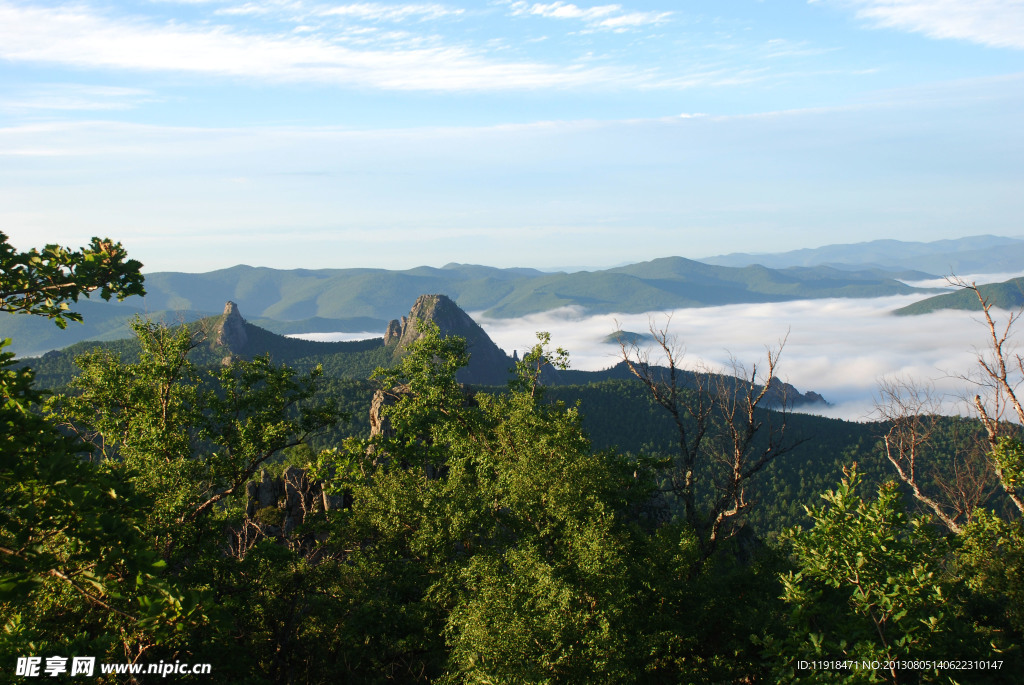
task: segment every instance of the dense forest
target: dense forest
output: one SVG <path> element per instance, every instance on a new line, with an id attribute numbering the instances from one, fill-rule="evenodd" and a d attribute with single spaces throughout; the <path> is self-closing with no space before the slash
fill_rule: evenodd
<path id="1" fill-rule="evenodd" d="M 0 680 L 22 683 L 32 658 L 91 656 L 101 663 L 210 664 L 212 683 L 532 683 L 1019 682 L 1024 668 L 1024 452 L 1017 423 L 1004 421 L 999 407 L 1024 420 L 1014 383 L 1020 364 L 993 323 L 991 354 L 982 357 L 992 392 L 977 399 L 978 419 L 937 416 L 913 387 L 883 387 L 884 421 L 862 425 L 791 413 L 769 403 L 773 361 L 762 384 L 704 376 L 648 367 L 641 356 L 626 357 L 633 377 L 574 384 L 567 354 L 541 333 L 505 387 L 466 386 L 455 375 L 469 360 L 465 341 L 424 324 L 421 338 L 396 357 L 371 344 L 338 344 L 353 366 L 326 369 L 312 352 L 283 364 L 273 354 L 223 359 L 204 346 L 202 326 L 136 321 L 134 339 L 37 361 L 48 377 L 0 350 Z M 145 291 L 139 263 L 128 259 L 120 244 L 98 239 L 79 251 L 52 246 L 18 253 L 0 232 L 0 311 L 52 319 L 59 327 L 79 317 L 67 308 L 85 294 L 123 299 Z M 96 672 L 99 682 L 126 682 L 126 676 Z M 547 383 L 554 368 L 569 382 Z"/>

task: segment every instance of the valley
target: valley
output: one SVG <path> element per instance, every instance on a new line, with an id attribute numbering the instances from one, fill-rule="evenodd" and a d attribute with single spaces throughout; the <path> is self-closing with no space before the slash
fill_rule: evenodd
<path id="1" fill-rule="evenodd" d="M 813 311 L 844 308 L 850 330 L 865 327 L 848 314 L 866 300 L 836 297 L 684 309 L 707 319 L 667 315 L 644 330 L 638 318 L 583 318 L 584 304 L 531 315 L 564 322 L 619 358 L 594 370 L 570 368 L 571 355 L 543 330 L 508 354 L 449 295 L 418 294 L 407 313 L 386 322 L 381 338 L 324 342 L 281 335 L 249 322 L 231 299 L 220 314 L 170 323 L 135 317 L 130 338 L 80 342 L 27 359 L 0 353 L 0 477 L 5 503 L 0 512 L 0 607 L 9 616 L 0 643 L 22 650 L 27 636 L 65 640 L 71 624 L 83 649 L 109 653 L 110 623 L 125 621 L 121 640 L 236 671 L 240 682 L 290 682 L 293 667 L 317 683 L 348 675 L 377 683 L 380 670 L 416 663 L 418 682 L 477 668 L 477 657 L 455 664 L 463 641 L 486 654 L 487 669 L 529 674 L 553 652 L 601 649 L 603 665 L 578 657 L 558 668 L 560 682 L 633 681 L 641 671 L 705 683 L 788 677 L 792 650 L 809 657 L 822 637 L 801 612 L 819 612 L 863 631 L 871 625 L 843 593 L 889 592 L 892 626 L 872 633 L 856 649 L 872 655 L 898 634 L 914 655 L 942 648 L 987 658 L 993 650 L 1017 668 L 1019 528 L 1020 425 L 998 414 L 1018 381 L 988 368 L 999 394 L 976 401 L 981 420 L 943 415 L 915 385 L 890 381 L 881 385 L 884 415 L 857 423 L 813 414 L 830 408 L 819 392 L 789 384 L 779 365 L 794 330 L 790 329 L 756 361 L 705 365 L 669 335 L 673 324 L 693 343 L 702 331 L 763 338 L 772 328 L 748 323 L 752 314 L 777 326 L 782 306 Z M 98 239 L 82 251 L 6 252 L 0 306 L 7 314 L 73 325 L 81 314 L 60 306 L 89 290 L 127 300 L 146 286 L 137 261 L 126 261 L 121 245 Z M 663 663 L 680 649 L 664 643 L 666 636 L 700 642 L 683 649 L 700 663 Z M 493 643 L 496 618 L 519 624 L 508 642 Z M 547 625 L 568 619 L 576 636 L 549 636 Z M 726 610 L 719 602 L 729 587 L 743 588 Z M 903 325 L 936 317 L 884 316 Z M 346 659 L 338 664 L 316 648 L 322 644 Z M 828 628 L 841 647 L 850 628 Z M 53 605 L 64 607 L 59 625 L 46 616 Z M 918 638 L 919 624 L 932 626 L 934 635 Z M 887 307 L 910 293 L 879 298 Z M 843 588 L 834 600 L 824 588 Z"/>
<path id="2" fill-rule="evenodd" d="M 1024 1 L 811 0 L 805 2 L 260 0 L 0 0 L 0 685 L 46 681 L 230 685 L 1020 685 L 1024 661 Z"/>

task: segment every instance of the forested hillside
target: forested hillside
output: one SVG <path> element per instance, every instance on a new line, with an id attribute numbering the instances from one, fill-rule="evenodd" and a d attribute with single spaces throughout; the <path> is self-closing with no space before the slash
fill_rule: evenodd
<path id="1" fill-rule="evenodd" d="M 920 315 L 947 309 L 980 311 L 983 307 L 975 292 L 968 288 L 964 288 L 955 292 L 934 296 L 895 310 L 894 314 L 904 316 Z M 1019 310 L 1024 304 L 1024 278 L 1015 278 L 1003 282 L 983 284 L 978 288 L 984 300 L 994 307 L 1010 311 Z"/>
<path id="2" fill-rule="evenodd" d="M 19 339 L 15 349 L 23 355 L 66 346 L 87 338 L 131 337 L 127 322 L 138 313 L 161 313 L 167 320 L 200 318 L 221 310 L 225 301 L 234 301 L 250 318 L 266 329 L 284 333 L 383 330 L 386 322 L 401 316 L 421 293 L 445 293 L 463 309 L 501 318 L 516 317 L 572 305 L 590 313 L 631 313 L 728 304 L 839 297 L 873 297 L 929 291 L 912 288 L 896 279 L 909 276 L 874 270 L 843 270 L 827 267 L 776 269 L 754 266 L 739 268 L 714 266 L 678 257 L 673 257 L 595 272 L 546 273 L 530 269 L 505 269 L 452 263 L 442 268 L 421 267 L 403 271 L 371 269 L 280 270 L 239 266 L 202 274 L 158 273 L 147 275 L 147 296 L 119 304 L 84 300 L 79 304 L 94 322 L 87 327 L 70 329 L 58 335 L 41 331 L 38 321 L 0 314 L 0 333 Z"/>
<path id="3" fill-rule="evenodd" d="M 1014 683 L 1024 668 L 1024 531 L 1021 524 L 1024 454 L 1019 427 L 993 414 L 992 396 L 978 397 L 980 421 L 935 416 L 904 387 L 888 387 L 885 422 L 857 425 L 770 409 L 777 354 L 770 353 L 759 375 L 738 379 L 654 367 L 626 348 L 625 363 L 635 378 L 553 386 L 545 379 L 568 374 L 570 355 L 541 334 L 503 387 L 470 386 L 457 380 L 470 355 L 466 341 L 425 322 L 406 346 L 338 344 L 336 355 L 387 355 L 370 379 L 326 377 L 304 342 L 249 356 L 279 339 L 245 323 L 232 305 L 215 322 L 176 326 L 137 320 L 134 341 L 79 350 L 74 377 L 44 397 L 32 370 L 0 355 L 0 623 L 0 677 L 11 681 L 14 657 L 95 656 L 100 663 L 148 662 L 210 664 L 215 682 L 262 683 L 680 683 L 876 682 Z M 14 251 L 0 233 L 0 310 L 61 321 L 70 316 L 60 305 L 92 290 L 106 297 L 133 297 L 144 289 L 139 265 L 108 239 L 77 250 Z M 995 368 L 991 381 L 1023 422 L 1013 377 Z"/>

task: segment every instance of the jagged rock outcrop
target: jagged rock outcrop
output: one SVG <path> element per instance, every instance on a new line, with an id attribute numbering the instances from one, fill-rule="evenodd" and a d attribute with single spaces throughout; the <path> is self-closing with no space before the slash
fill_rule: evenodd
<path id="1" fill-rule="evenodd" d="M 234 301 L 228 301 L 225 306 L 223 316 L 216 330 L 215 344 L 228 350 L 231 355 L 241 355 L 248 342 L 248 336 L 246 332 L 246 323 Z"/>
<path id="2" fill-rule="evenodd" d="M 402 320 L 395 319 L 390 321 L 385 332 L 384 341 L 385 346 L 398 342 L 402 335 L 402 328 L 407 317 L 402 317 Z"/>
<path id="3" fill-rule="evenodd" d="M 258 519 L 260 511 L 272 507 L 280 509 L 280 529 L 286 536 L 305 520 L 309 514 L 340 508 L 344 505 L 342 498 L 325 493 L 321 482 L 311 478 L 308 470 L 288 465 L 278 478 L 271 477 L 266 470 L 262 470 L 260 482 L 249 482 L 246 486 L 246 517 Z"/>
<path id="4" fill-rule="evenodd" d="M 403 384 L 394 387 L 387 391 L 379 389 L 373 395 L 370 410 L 370 439 L 376 437 L 388 438 L 396 436 L 396 431 L 392 426 L 385 409 L 396 404 L 412 393 L 409 386 Z M 376 446 L 372 444 L 368 447 L 367 456 L 371 458 L 375 466 L 386 464 L 391 459 L 386 452 L 377 451 Z M 440 477 L 448 471 L 444 465 L 425 464 L 425 475 L 431 479 Z M 475 392 L 471 387 L 461 386 L 464 399 L 464 406 L 469 407 L 477 406 Z M 432 444 L 431 436 L 419 435 L 416 439 L 422 443 Z"/>
<path id="5" fill-rule="evenodd" d="M 813 391 L 802 393 L 792 385 L 774 377 L 769 385 L 769 391 L 766 396 L 767 407 L 775 409 L 798 407 L 806 407 L 810 405 L 826 405 L 830 404 L 821 395 Z"/>
<path id="6" fill-rule="evenodd" d="M 495 344 L 471 317 L 446 295 L 420 295 L 408 315 L 389 323 L 384 338 L 384 344 L 394 348 L 394 355 L 399 356 L 424 335 L 419 330 L 419 322 L 433 322 L 442 336 L 458 336 L 465 339 L 469 355 L 469 365 L 458 373 L 457 377 L 461 383 L 470 383 L 476 385 L 504 385 L 509 379 L 513 362 L 510 356 Z"/>
<path id="7" fill-rule="evenodd" d="M 792 385 L 783 381 L 778 378 L 774 378 L 764 400 L 763 407 L 773 409 L 804 407 L 819 405 L 828 406 L 829 402 L 818 393 L 811 391 L 802 393 Z M 613 366 L 601 371 L 587 372 L 585 381 L 579 380 L 579 376 L 573 376 L 574 372 L 568 372 L 569 377 L 565 382 L 574 383 L 613 380 L 632 380 L 636 378 L 625 361 L 621 361 Z M 678 370 L 678 381 L 682 387 L 694 389 L 696 381 L 693 371 Z M 650 370 L 655 382 L 664 383 L 669 381 L 668 367 L 652 366 Z M 731 388 L 733 383 L 738 383 L 745 387 L 746 380 L 725 376 L 718 376 L 715 382 L 724 381 L 726 388 Z M 550 376 L 552 384 L 557 384 L 562 378 L 558 375 Z M 706 378 L 703 385 L 707 385 Z"/>
<path id="8" fill-rule="evenodd" d="M 271 477 L 265 469 L 261 471 L 259 482 L 252 481 L 246 484 L 246 502 L 245 517 L 240 527 L 232 527 L 229 542 L 229 549 L 234 556 L 243 557 L 248 550 L 261 539 L 270 538 L 279 544 L 286 545 L 300 552 L 308 551 L 323 540 L 311 531 L 298 536 L 294 532 L 314 514 L 343 508 L 349 505 L 345 497 L 330 495 L 324 492 L 322 482 L 312 478 L 306 469 L 289 466 L 277 477 Z"/>
<path id="9" fill-rule="evenodd" d="M 370 424 L 370 434 L 371 438 L 376 436 L 393 437 L 394 433 L 389 420 L 383 410 L 387 407 L 391 406 L 398 402 L 402 396 L 410 392 L 407 385 L 399 385 L 386 392 L 379 390 L 375 391 L 372 400 L 369 414 Z"/>
<path id="10" fill-rule="evenodd" d="M 441 294 L 429 294 L 418 297 L 408 316 L 390 323 L 385 336 L 385 344 L 394 347 L 394 356 L 402 355 L 410 344 L 423 336 L 419 328 L 419 321 L 430 322 L 436 324 L 442 336 L 455 335 L 465 339 L 470 357 L 468 366 L 458 372 L 457 378 L 460 382 L 474 384 L 503 385 L 509 378 L 513 362 L 489 337 L 483 329 L 448 297 Z"/>
<path id="11" fill-rule="evenodd" d="M 816 392 L 812 391 L 808 391 L 802 395 L 803 399 L 803 404 L 815 404 L 828 405 L 829 403 L 823 396 Z"/>

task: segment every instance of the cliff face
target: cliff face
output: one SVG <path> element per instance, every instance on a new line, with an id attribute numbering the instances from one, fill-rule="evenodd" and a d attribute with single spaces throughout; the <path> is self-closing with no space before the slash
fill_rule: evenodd
<path id="1" fill-rule="evenodd" d="M 248 342 L 248 336 L 245 329 L 246 322 L 241 315 L 236 304 L 229 300 L 225 306 L 223 317 L 216 330 L 215 344 L 225 348 L 233 355 L 240 355 L 243 351 Z"/>
<path id="2" fill-rule="evenodd" d="M 501 385 L 508 381 L 513 361 L 487 335 L 485 331 L 448 297 L 440 294 L 431 294 L 418 297 L 408 316 L 390 322 L 385 335 L 385 344 L 394 348 L 394 356 L 402 355 L 411 343 L 422 337 L 422 333 L 418 330 L 418 321 L 431 322 L 436 324 L 442 336 L 455 335 L 465 339 L 470 357 L 469 365 L 458 373 L 458 380 L 463 383 Z"/>
<path id="3" fill-rule="evenodd" d="M 384 337 L 384 343 L 386 346 L 393 343 L 397 343 L 402 336 L 403 326 L 406 321 L 406 317 L 402 317 L 402 320 L 391 320 L 388 325 Z"/>

